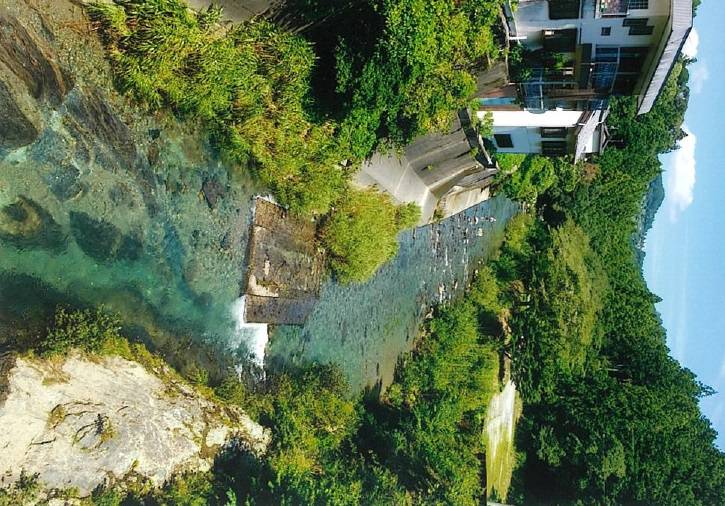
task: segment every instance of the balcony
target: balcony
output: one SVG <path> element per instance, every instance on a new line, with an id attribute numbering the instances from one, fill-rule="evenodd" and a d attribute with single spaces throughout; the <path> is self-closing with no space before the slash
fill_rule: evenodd
<path id="1" fill-rule="evenodd" d="M 629 4 L 629 0 L 597 0 L 598 6 L 596 10 L 596 17 L 623 17 L 627 15 Z"/>
<path id="2" fill-rule="evenodd" d="M 521 90 L 523 97 L 524 106 L 529 110 L 533 112 L 542 112 L 559 107 L 568 109 L 567 105 L 556 99 L 552 100 L 551 95 L 557 92 L 565 92 L 565 90 L 575 90 L 579 87 L 574 78 L 574 70 L 570 68 L 566 68 L 557 70 L 541 68 L 533 69 L 531 77 L 521 85 Z"/>

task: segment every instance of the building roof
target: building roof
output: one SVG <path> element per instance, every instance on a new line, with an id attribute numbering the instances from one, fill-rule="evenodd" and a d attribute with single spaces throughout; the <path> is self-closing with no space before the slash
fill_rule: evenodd
<path id="1" fill-rule="evenodd" d="M 638 113 L 643 114 L 650 111 L 664 86 L 687 38 L 693 26 L 693 15 L 692 0 L 672 0 L 670 18 L 663 38 L 657 49 L 656 58 L 657 63 L 639 99 Z"/>
<path id="2" fill-rule="evenodd" d="M 575 151 L 574 155 L 575 161 L 581 160 L 587 152 L 587 147 L 592 144 L 592 139 L 596 131 L 604 122 L 610 110 L 605 110 L 587 111 L 582 117 L 575 133 L 576 137 L 575 142 Z"/>

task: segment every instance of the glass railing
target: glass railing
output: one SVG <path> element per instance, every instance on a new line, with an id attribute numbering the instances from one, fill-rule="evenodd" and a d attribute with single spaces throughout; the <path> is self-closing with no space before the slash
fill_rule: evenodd
<path id="1" fill-rule="evenodd" d="M 629 6 L 629 0 L 598 0 L 599 5 L 597 11 L 600 16 L 626 16 Z"/>
<path id="2" fill-rule="evenodd" d="M 532 77 L 521 85 L 521 93 L 524 107 L 531 112 L 541 112 L 557 109 L 574 110 L 592 110 L 605 109 L 608 105 L 608 99 L 593 90 L 589 93 L 585 90 L 580 90 L 578 82 L 567 78 L 560 72 L 555 76 L 545 69 L 535 69 L 532 73 Z M 598 64 L 595 74 L 596 84 L 605 89 L 610 88 L 616 75 L 606 64 Z M 616 70 L 616 63 L 613 68 Z"/>

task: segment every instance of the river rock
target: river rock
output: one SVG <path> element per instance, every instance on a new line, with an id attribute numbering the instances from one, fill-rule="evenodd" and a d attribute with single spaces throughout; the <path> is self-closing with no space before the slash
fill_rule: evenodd
<path id="1" fill-rule="evenodd" d="M 63 250 L 66 237 L 61 228 L 55 221 L 50 214 L 34 201 L 24 196 L 19 196 L 14 202 L 0 209 L 0 239 L 22 248 L 41 248 L 51 250 Z"/>
<path id="2" fill-rule="evenodd" d="M 80 170 L 72 164 L 65 163 L 57 167 L 44 178 L 50 190 L 56 198 L 63 201 L 71 200 L 80 196 L 84 192 L 84 187 L 80 180 Z"/>
<path id="3" fill-rule="evenodd" d="M 70 95 L 65 105 L 68 116 L 64 117 L 64 122 L 74 138 L 84 142 L 90 139 L 95 139 L 97 148 L 101 151 L 98 156 L 104 167 L 109 170 L 118 170 L 132 168 L 137 164 L 137 151 L 129 128 L 107 102 L 103 92 L 96 88 L 91 88 L 82 93 L 75 93 Z"/>
<path id="4" fill-rule="evenodd" d="M 71 230 L 76 242 L 85 254 L 101 262 L 110 262 L 118 260 L 126 260 L 133 261 L 138 260 L 143 251 L 143 244 L 140 235 L 134 234 L 123 234 L 120 229 L 108 221 L 95 218 L 84 212 L 70 211 L 70 222 Z"/>
<path id="5" fill-rule="evenodd" d="M 3 116 L 0 122 L 0 149 L 14 149 L 32 143 L 43 129 L 43 116 L 45 108 L 57 108 L 73 85 L 72 78 L 57 64 L 53 54 L 42 40 L 34 36 L 0 5 L 0 77 L 0 110 Z"/>
<path id="6" fill-rule="evenodd" d="M 203 182 L 202 187 L 202 191 L 206 201 L 210 209 L 216 208 L 219 199 L 224 198 L 226 191 L 223 185 L 217 181 L 213 179 L 208 179 Z"/>
<path id="7" fill-rule="evenodd" d="M 61 361 L 48 361 L 4 356 L 0 361 L 0 447 L 2 451 L 0 474 L 5 479 L 0 486 L 7 486 L 19 479 L 21 472 L 31 475 L 36 474 L 41 485 L 47 489 L 77 488 L 81 496 L 87 496 L 100 484 L 121 482 L 131 471 L 159 486 L 178 472 L 208 470 L 220 450 L 227 446 L 241 447 L 257 455 L 264 453 L 269 441 L 269 432 L 237 409 L 215 404 L 196 393 L 192 388 L 171 376 L 151 373 L 140 364 L 117 357 L 97 357 L 92 360 L 75 354 Z"/>

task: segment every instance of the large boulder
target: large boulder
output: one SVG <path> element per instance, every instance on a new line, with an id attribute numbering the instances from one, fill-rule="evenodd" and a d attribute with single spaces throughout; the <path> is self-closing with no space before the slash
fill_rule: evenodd
<path id="1" fill-rule="evenodd" d="M 140 364 L 117 357 L 96 357 L 92 360 L 77 354 L 60 361 L 7 357 L 0 359 L 0 445 L 2 452 L 0 475 L 5 477 L 2 486 L 7 486 L 19 479 L 22 472 L 31 475 L 37 474 L 40 485 L 47 489 L 77 488 L 81 496 L 89 495 L 97 485 L 119 482 L 132 473 L 159 485 L 178 472 L 209 469 L 215 456 L 226 445 L 241 446 L 256 454 L 264 453 L 269 439 L 268 432 L 238 410 L 212 402 L 172 375 L 151 373 Z"/>

